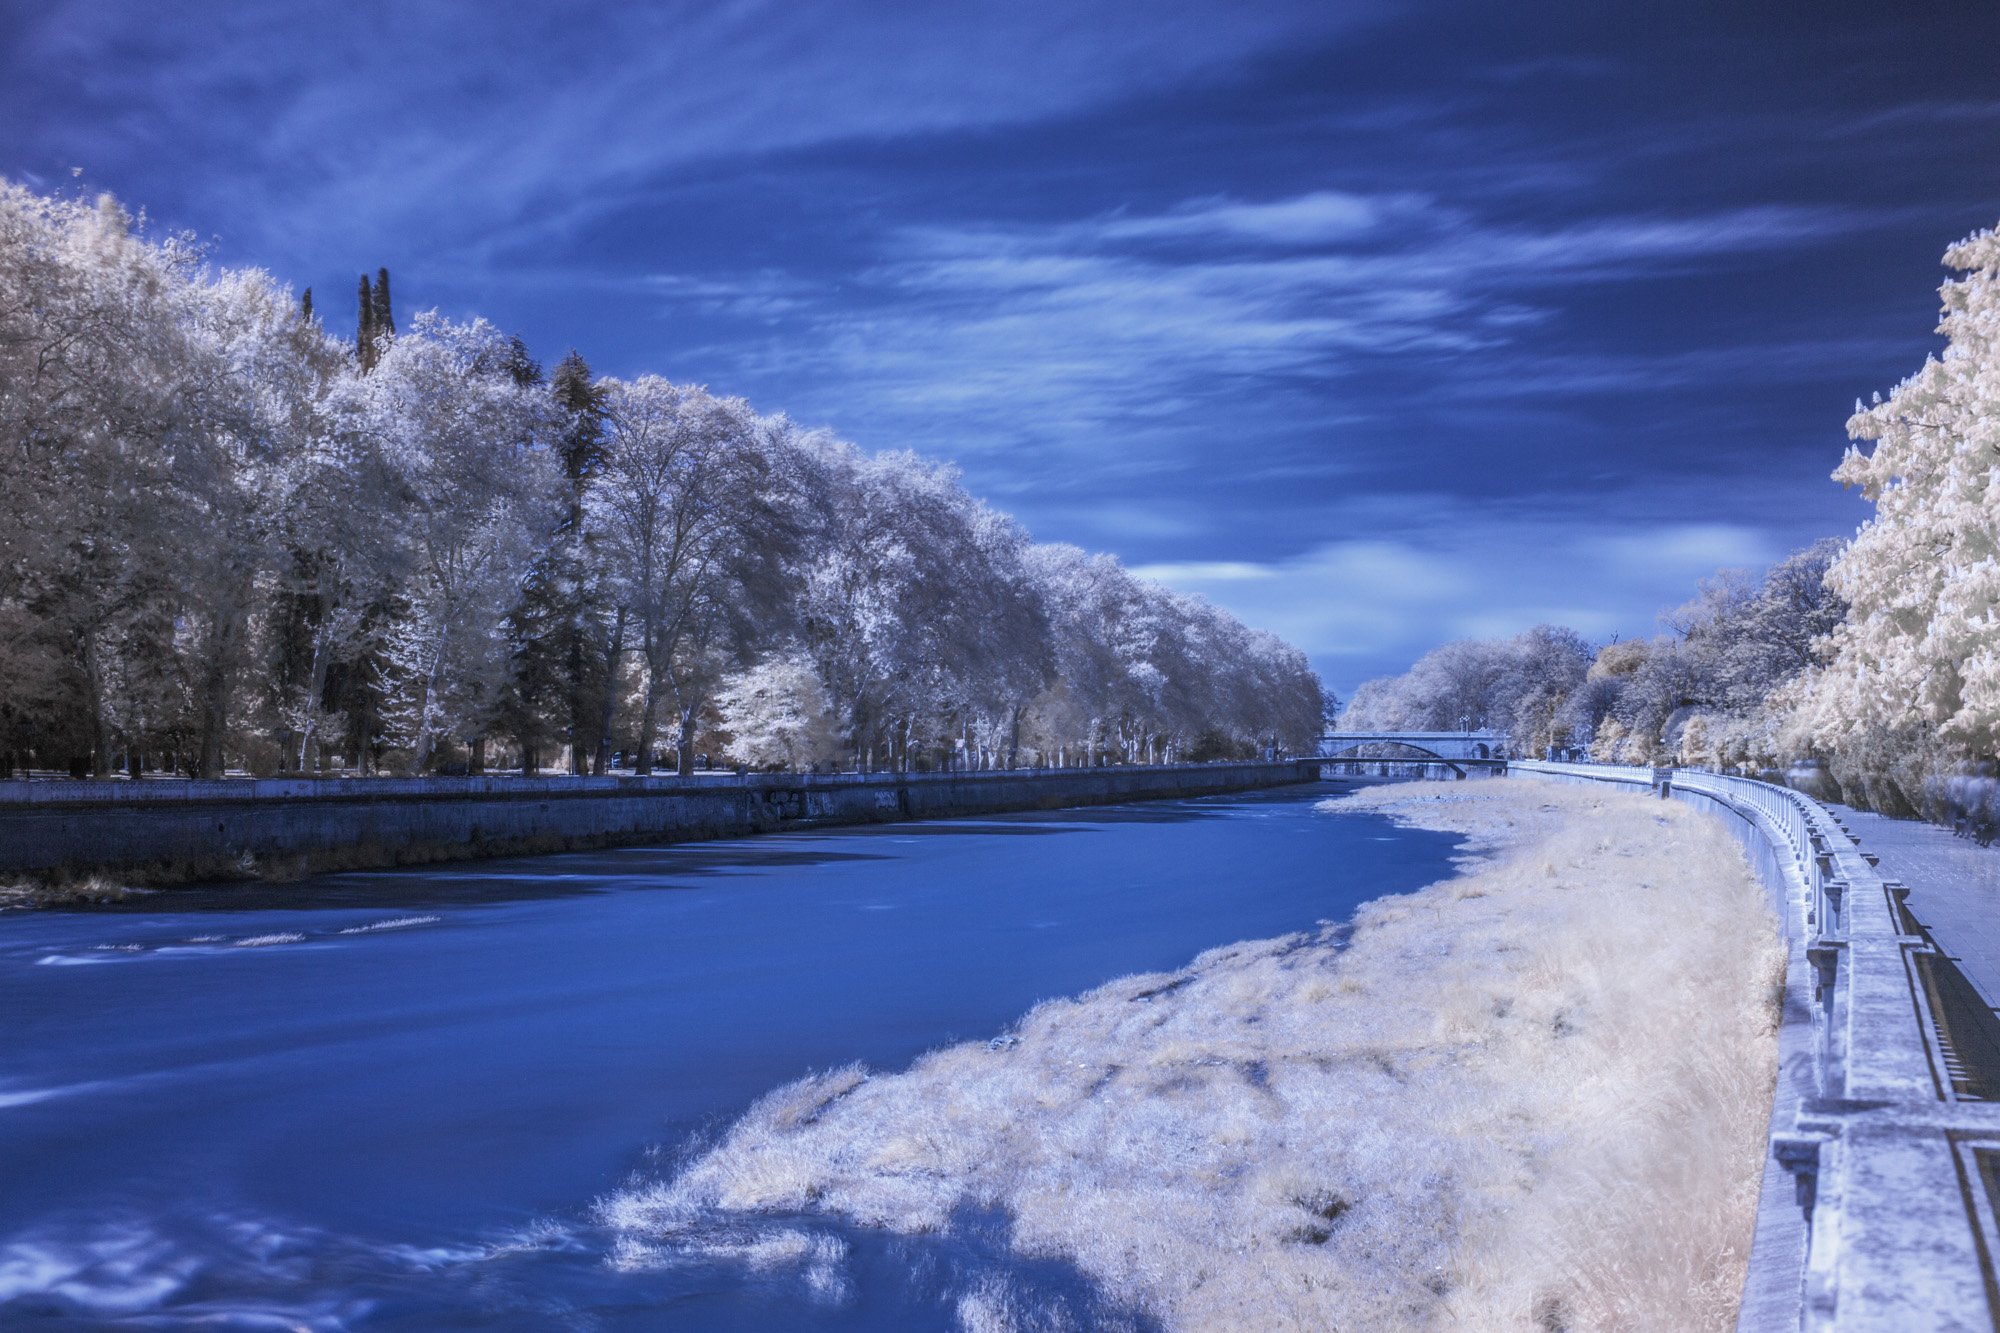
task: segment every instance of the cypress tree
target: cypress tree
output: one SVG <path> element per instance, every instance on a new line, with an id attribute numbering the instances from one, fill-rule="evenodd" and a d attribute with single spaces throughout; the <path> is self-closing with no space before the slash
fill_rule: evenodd
<path id="1" fill-rule="evenodd" d="M 372 367 L 374 363 L 373 340 L 373 303 L 369 279 L 365 273 L 359 279 L 357 339 L 356 345 L 357 357 L 364 370 Z"/>
<path id="2" fill-rule="evenodd" d="M 301 315 L 303 322 L 311 323 L 313 319 L 313 296 L 311 287 L 306 287 L 303 292 L 301 304 Z"/>
<path id="3" fill-rule="evenodd" d="M 374 294 L 374 312 L 373 323 L 378 334 L 385 332 L 391 335 L 397 333 L 392 311 L 389 272 L 386 267 L 378 268 L 378 276 Z"/>

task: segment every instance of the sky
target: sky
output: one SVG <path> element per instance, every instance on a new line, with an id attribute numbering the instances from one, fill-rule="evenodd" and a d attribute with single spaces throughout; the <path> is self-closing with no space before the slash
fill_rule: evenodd
<path id="1" fill-rule="evenodd" d="M 208 238 L 217 263 L 261 266 L 314 297 L 330 328 L 350 330 L 357 275 L 389 266 L 400 315 L 429 306 L 517 331 L 548 365 L 574 346 L 601 373 L 693 380 L 875 449 L 911 449 L 958 464 L 969 487 L 1047 539 L 1103 550 L 1299 643 L 1340 694 L 1444 641 L 1563 622 L 1594 638 L 1643 634 L 1719 566 L 1754 568 L 1866 518 L 1866 505 L 1830 481 L 1855 398 L 1888 389 L 1934 352 L 1942 250 L 2000 219 L 2000 4 L 1568 3 L 1432 0 L 577 2 L 0 0 L 0 174 L 41 189 L 110 190 L 163 228 Z"/>

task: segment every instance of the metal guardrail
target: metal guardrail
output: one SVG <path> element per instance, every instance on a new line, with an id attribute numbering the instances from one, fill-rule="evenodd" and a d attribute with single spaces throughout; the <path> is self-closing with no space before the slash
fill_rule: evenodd
<path id="1" fill-rule="evenodd" d="M 2000 1100 L 1993 1017 L 1904 907 L 1905 886 L 1887 879 L 1830 810 L 1800 793 L 1761 781 L 1702 772 L 1516 761 L 1513 774 L 1652 789 L 1728 817 L 1783 921 L 1790 955 L 1771 1143 L 1739 1330 L 1802 1329 L 1817 1333 L 2000 1328 L 2000 1284 L 1994 1264 L 2000 1249 Z"/>

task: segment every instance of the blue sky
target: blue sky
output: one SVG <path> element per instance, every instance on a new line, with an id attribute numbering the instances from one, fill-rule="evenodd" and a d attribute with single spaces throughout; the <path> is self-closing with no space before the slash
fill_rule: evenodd
<path id="1" fill-rule="evenodd" d="M 360 271 L 391 267 L 399 307 L 485 314 L 552 362 L 574 345 L 600 370 L 697 380 L 877 448 L 908 447 L 956 461 L 971 486 L 1046 538 L 1103 549 L 1300 642 L 1342 692 L 1443 640 L 1560 620 L 1594 636 L 1640 633 L 1716 565 L 1759 565 L 1814 537 L 1851 531 L 1865 510 L 1830 481 L 1852 401 L 1909 374 L 1933 348 L 1940 252 L 2000 215 L 2000 5 L 1956 4 L 1279 3 L 1269 0 L 1025 3 L 237 3 L 0 2 L 0 173 L 43 187 L 105 189 L 302 288 L 340 329 Z"/>

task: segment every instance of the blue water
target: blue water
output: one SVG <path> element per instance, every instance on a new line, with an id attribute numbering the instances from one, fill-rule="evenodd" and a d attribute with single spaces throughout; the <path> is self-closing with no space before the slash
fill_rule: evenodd
<path id="1" fill-rule="evenodd" d="M 1410 890 L 1447 873 L 1451 838 L 1312 810 L 1333 788 L 1307 787 L 1254 795 L 328 876 L 292 886 L 171 891 L 115 907 L 0 915 L 0 1328 L 175 1328 L 946 1329 L 960 1293 L 995 1274 L 1076 1320 L 1114 1322 L 1075 1273 L 1006 1257 L 1003 1219 L 969 1219 L 955 1236 L 918 1242 L 838 1231 L 845 1253 L 831 1282 L 716 1260 L 627 1273 L 610 1265 L 590 1204 L 628 1181 L 660 1176 L 772 1086 L 852 1059 L 896 1069 L 933 1045 L 996 1034 L 1033 1003 L 1134 971 L 1175 968 L 1206 947 L 1340 920 L 1369 896 Z"/>

